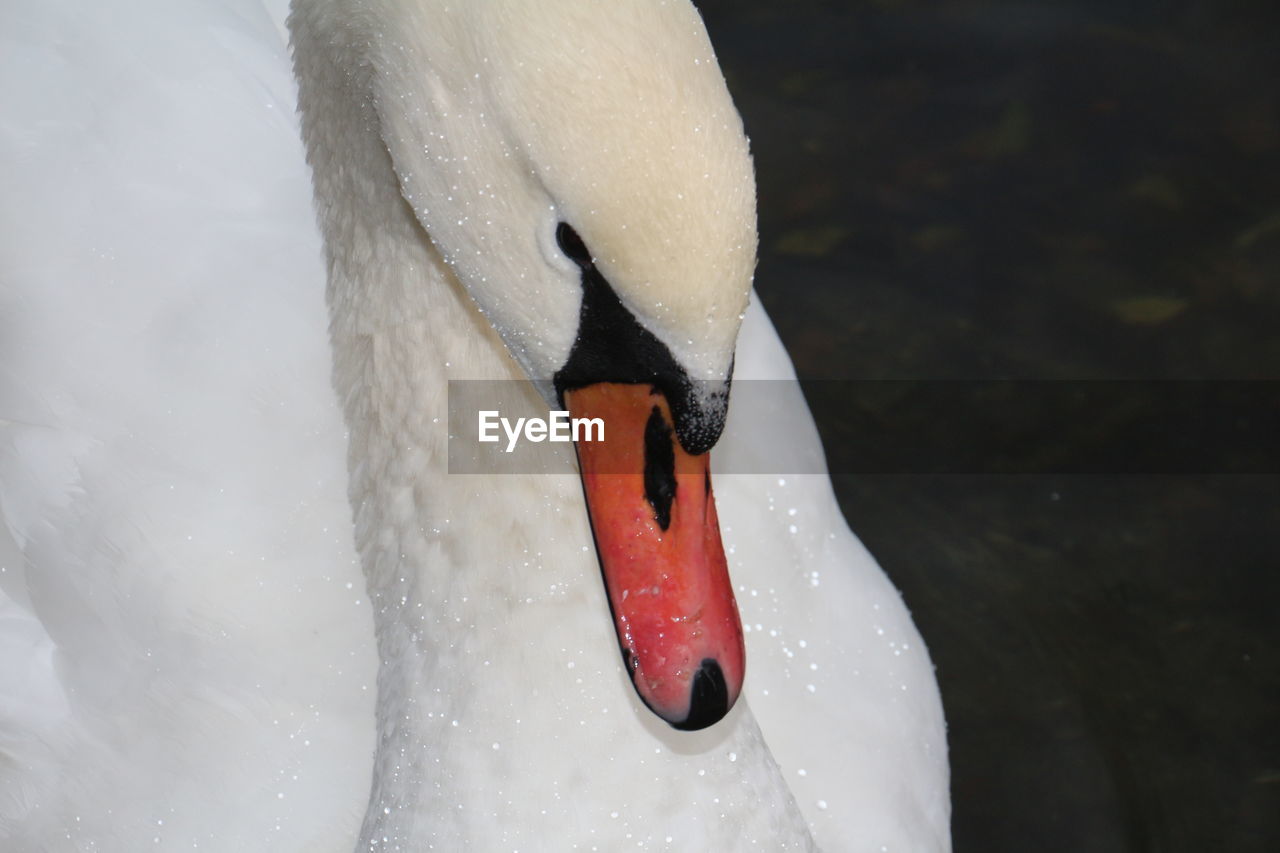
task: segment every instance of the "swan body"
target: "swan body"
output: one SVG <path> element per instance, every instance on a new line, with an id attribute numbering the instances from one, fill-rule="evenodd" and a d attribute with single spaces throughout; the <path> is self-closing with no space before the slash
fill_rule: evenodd
<path id="1" fill-rule="evenodd" d="M 792 379 L 790 363 L 758 303 L 745 308 L 754 253 L 753 191 L 742 134 L 696 13 L 684 3 L 616 3 L 629 28 L 598 39 L 609 19 L 568 1 L 533 3 L 302 3 L 291 22 L 312 177 L 303 161 L 280 8 L 224 1 L 138 4 L 137 19 L 63 3 L 34 3 L 1 11 L 0 168 L 10 193 L 0 233 L 0 839 L 13 850 L 710 849 L 949 850 L 946 745 L 929 658 L 896 592 L 843 524 L 825 476 L 716 475 L 723 539 L 747 634 L 746 696 L 721 723 L 698 733 L 675 732 L 641 705 L 622 668 L 578 479 L 570 475 L 447 475 L 447 380 L 528 378 L 534 402 L 573 346 L 582 286 L 555 242 L 555 223 L 571 217 L 628 307 L 698 377 L 724 376 L 735 349 L 737 378 Z M 784 438 L 820 470 L 821 448 L 799 395 L 734 405 L 713 458 L 722 472 L 749 470 Z M 652 130 L 591 126 L 592 146 L 578 142 L 581 125 L 611 112 L 574 73 L 631 66 L 636 43 L 655 69 L 693 67 L 677 97 L 630 111 L 674 123 Z M 703 180 L 722 190 L 681 204 L 662 197 Z M 658 141 L 677 146 L 676 168 L 653 167 Z M 623 148 L 636 160 L 620 173 L 606 158 Z M 653 88 L 625 78 L 608 98 Z M 565 87 L 533 86 L 533 67 Z M 565 32 L 581 58 L 564 65 Z M 313 176 L 322 232 L 310 208 Z"/>

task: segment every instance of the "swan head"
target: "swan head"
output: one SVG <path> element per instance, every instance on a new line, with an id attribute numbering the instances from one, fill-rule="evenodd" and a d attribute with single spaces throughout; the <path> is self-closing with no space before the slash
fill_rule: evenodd
<path id="1" fill-rule="evenodd" d="M 354 40 L 367 47 L 370 98 L 403 198 L 469 295 L 549 402 L 578 416 L 604 418 L 608 442 L 577 446 L 587 502 L 623 655 L 636 689 L 647 705 L 677 728 L 701 728 L 723 717 L 740 693 L 744 664 L 742 633 L 719 535 L 707 457 L 724 424 L 736 336 L 748 301 L 756 254 L 755 184 L 748 144 L 701 20 L 691 3 L 642 0 L 456 3 L 368 1 L 372 24 Z"/>
<path id="2" fill-rule="evenodd" d="M 643 366 L 667 381 L 681 442 L 694 452 L 706 451 L 719 435 L 737 331 L 748 299 L 756 255 L 755 183 L 746 138 L 700 18 L 691 4 L 622 2 L 476 3 L 443 14 L 430 3 L 399 7 L 408 20 L 385 33 L 376 99 L 379 117 L 403 193 L 426 230 L 521 366 L 548 399 L 555 401 L 557 374 L 567 381 L 577 371 L 570 355 L 588 358 L 593 316 L 586 267 L 642 332 L 670 356 L 669 363 Z"/>

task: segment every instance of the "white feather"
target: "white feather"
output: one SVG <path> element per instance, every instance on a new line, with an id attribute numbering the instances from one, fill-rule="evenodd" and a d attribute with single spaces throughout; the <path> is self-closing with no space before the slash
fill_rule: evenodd
<path id="1" fill-rule="evenodd" d="M 365 843 L 387 837 L 409 849 L 469 844 L 475 849 L 777 849 L 818 843 L 832 850 L 949 850 L 947 775 L 942 715 L 927 654 L 896 592 L 843 524 L 825 477 L 720 476 L 715 489 L 748 638 L 748 703 L 707 733 L 675 734 L 638 705 L 619 663 L 576 479 L 442 479 L 429 452 L 444 399 L 394 390 L 398 381 L 432 389 L 447 376 L 519 374 L 425 242 L 402 249 L 420 265 L 423 326 L 371 342 L 388 391 L 421 431 L 423 451 L 355 442 L 348 485 L 346 434 L 332 388 L 322 263 L 283 32 L 283 2 L 138 0 L 124 8 L 46 0 L 0 5 L 0 487 L 0 838 L 6 851 L 352 850 L 365 814 Z M 816 460 L 822 450 L 800 399 L 767 411 L 733 407 L 716 464 L 741 471 L 785 439 Z M 376 764 L 374 619 L 355 545 L 361 541 L 375 607 L 432 607 L 430 624 L 379 627 L 385 668 L 378 714 L 403 728 L 402 753 L 383 745 Z M 738 342 L 738 377 L 788 378 L 791 366 L 762 310 L 750 308 Z M 378 499 L 352 523 L 347 493 Z M 360 359 L 343 349 L 340 313 L 338 378 Z M 398 570 L 417 562 L 431 569 L 401 584 Z"/>

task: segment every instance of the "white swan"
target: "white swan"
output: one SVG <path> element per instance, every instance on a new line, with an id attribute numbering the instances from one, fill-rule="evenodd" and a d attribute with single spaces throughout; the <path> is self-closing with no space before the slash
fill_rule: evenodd
<path id="1" fill-rule="evenodd" d="M 7 597 L 0 610 L 0 838 L 10 850 L 321 850 L 368 849 L 730 849 L 949 850 L 945 737 L 929 659 L 896 593 L 843 525 L 825 477 L 719 476 L 716 492 L 730 568 L 748 629 L 746 701 L 703 732 L 677 733 L 644 708 L 622 669 L 577 478 L 445 475 L 445 380 L 518 376 L 550 377 L 567 362 L 578 330 L 583 276 L 555 240 L 558 223 L 572 220 L 623 303 L 691 374 L 724 376 L 754 253 L 754 212 L 741 132 L 696 13 L 682 2 L 305 3 L 293 29 L 329 261 L 334 374 L 349 424 L 350 483 L 343 467 L 343 427 L 330 389 L 318 250 L 281 32 L 254 2 L 154 2 L 118 12 L 49 1 L 0 8 L 0 167 L 6 192 L 0 241 L 0 575 Z M 785 440 L 821 453 L 800 400 L 769 411 L 734 406 L 716 455 L 744 464 Z M 737 376 L 786 378 L 791 367 L 762 311 L 750 308 L 737 340 Z M 375 693 L 371 602 L 382 663 Z M 350 535 L 349 490 L 367 597 Z"/>

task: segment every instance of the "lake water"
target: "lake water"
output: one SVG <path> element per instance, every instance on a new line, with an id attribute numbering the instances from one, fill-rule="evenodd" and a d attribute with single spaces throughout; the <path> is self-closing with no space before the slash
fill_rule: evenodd
<path id="1" fill-rule="evenodd" d="M 760 191 L 761 260 L 756 284 L 804 379 L 1280 380 L 1280 5 L 1273 2 L 971 2 L 702 0 L 700 6 L 753 141 Z M 1256 473 L 1188 473 L 1171 458 L 1164 474 L 1058 473 L 1051 464 L 1015 474 L 844 473 L 834 478 L 848 520 L 902 590 L 935 659 L 950 724 L 956 851 L 1275 851 L 1280 847 L 1280 475 L 1264 463 Z M 1105 440 L 1115 426 L 1111 410 L 1073 415 L 1053 440 L 1068 450 Z M 828 442 L 859 440 L 841 428 L 863 404 L 853 393 L 843 405 L 823 405 L 820 422 Z"/>

